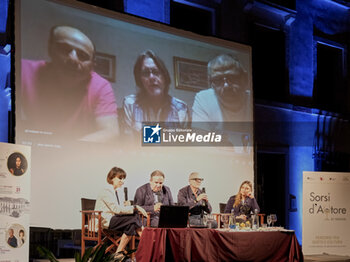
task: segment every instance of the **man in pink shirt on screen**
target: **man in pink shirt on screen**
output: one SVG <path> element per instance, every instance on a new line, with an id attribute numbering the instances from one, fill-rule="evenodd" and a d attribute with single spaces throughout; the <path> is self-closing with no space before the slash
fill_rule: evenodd
<path id="1" fill-rule="evenodd" d="M 113 90 L 109 82 L 93 71 L 95 48 L 91 40 L 78 29 L 67 26 L 56 26 L 51 29 L 48 47 L 50 61 L 40 61 L 22 60 L 21 71 L 22 69 L 21 88 L 19 95 L 20 118 L 24 121 L 24 129 L 51 133 L 55 136 L 67 138 L 98 142 L 108 141 L 118 136 L 117 106 Z"/>

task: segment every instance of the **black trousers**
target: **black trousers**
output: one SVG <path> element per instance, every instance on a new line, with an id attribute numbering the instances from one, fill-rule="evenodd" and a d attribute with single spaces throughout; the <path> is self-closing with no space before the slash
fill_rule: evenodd
<path id="1" fill-rule="evenodd" d="M 136 231 L 137 229 L 142 227 L 142 224 L 138 213 L 135 212 L 134 214 L 126 215 L 114 215 L 111 219 L 109 225 L 109 229 L 115 231 L 120 231 L 124 233 L 129 236 L 131 236 L 138 235 Z"/>

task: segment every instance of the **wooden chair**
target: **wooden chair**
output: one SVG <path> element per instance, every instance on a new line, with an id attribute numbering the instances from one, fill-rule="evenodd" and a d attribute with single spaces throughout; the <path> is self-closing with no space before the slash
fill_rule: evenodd
<path id="1" fill-rule="evenodd" d="M 121 237 L 123 233 L 118 231 L 114 231 L 102 228 L 102 211 L 98 211 L 94 210 L 96 201 L 95 199 L 82 198 L 81 200 L 82 212 L 82 219 L 81 242 L 81 253 L 83 257 L 85 251 L 86 245 L 85 241 L 93 241 L 97 242 L 94 248 L 108 241 L 108 239 L 112 243 L 107 247 L 106 252 L 111 252 L 118 247 Z M 133 236 L 129 243 L 129 247 L 133 250 L 136 246 L 136 239 L 140 238 Z M 142 224 L 146 224 L 148 228 L 150 225 L 150 213 L 148 213 L 147 220 L 145 221 L 146 218 L 141 215 Z M 134 258 L 134 254 L 132 254 L 132 258 Z"/>
<path id="2" fill-rule="evenodd" d="M 214 216 L 218 226 L 218 228 L 221 228 L 221 217 L 224 212 L 226 205 L 226 203 L 219 203 L 219 207 L 220 213 L 212 213 L 213 217 Z"/>
<path id="3" fill-rule="evenodd" d="M 226 204 L 227 203 L 219 203 L 219 207 L 220 213 L 224 213 L 225 212 Z"/>
<path id="4" fill-rule="evenodd" d="M 264 220 L 265 214 L 261 213 L 258 214 L 258 215 L 260 219 L 260 225 L 261 227 L 264 223 Z"/>
<path id="5" fill-rule="evenodd" d="M 144 216 L 140 214 L 141 218 L 142 225 L 145 225 L 146 223 L 146 227 L 150 227 L 150 222 L 151 212 L 147 212 L 147 218 L 144 217 Z M 145 220 L 146 219 L 146 222 Z"/>
<path id="6" fill-rule="evenodd" d="M 95 248 L 100 245 L 111 240 L 111 244 L 107 247 L 106 252 L 111 252 L 118 247 L 122 234 L 122 232 L 114 231 L 102 228 L 102 211 L 95 211 L 94 209 L 96 201 L 95 199 L 90 199 L 82 198 L 81 201 L 82 209 L 81 214 L 82 212 L 82 218 L 81 241 L 81 254 L 83 255 L 85 251 L 86 245 L 85 241 L 93 241 L 98 243 L 93 247 Z"/>

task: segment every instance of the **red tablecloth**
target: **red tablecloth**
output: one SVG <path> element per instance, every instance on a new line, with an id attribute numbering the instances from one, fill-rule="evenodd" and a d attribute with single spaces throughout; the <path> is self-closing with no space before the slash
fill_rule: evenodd
<path id="1" fill-rule="evenodd" d="M 269 231 L 271 232 L 225 232 L 212 229 L 206 229 L 184 228 L 179 229 L 171 228 L 145 228 L 142 235 L 136 254 L 137 262 L 164 261 L 211 261 L 209 262 L 219 261 L 303 261 L 303 257 L 301 249 L 293 232 Z"/>

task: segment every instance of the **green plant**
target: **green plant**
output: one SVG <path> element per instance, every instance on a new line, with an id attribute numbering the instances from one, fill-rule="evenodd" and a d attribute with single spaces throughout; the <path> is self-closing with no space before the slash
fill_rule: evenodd
<path id="1" fill-rule="evenodd" d="M 131 250 L 126 253 L 124 257 L 118 259 L 114 257 L 114 254 L 108 253 L 105 252 L 108 245 L 104 244 L 96 248 L 96 249 L 91 247 L 86 250 L 83 256 L 81 256 L 80 252 L 75 253 L 75 261 L 78 262 L 123 262 L 127 260 L 133 252 L 137 251 L 135 250 Z M 59 262 L 52 252 L 46 248 L 42 246 L 38 246 L 37 249 L 40 255 L 45 258 L 50 260 L 52 262 Z"/>

